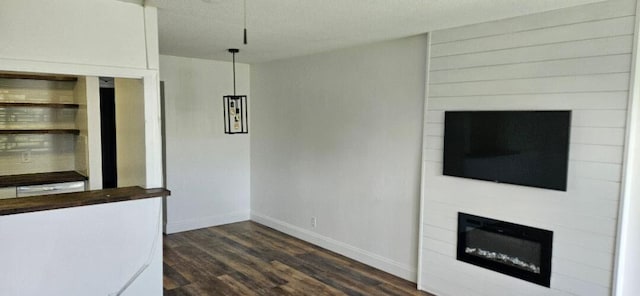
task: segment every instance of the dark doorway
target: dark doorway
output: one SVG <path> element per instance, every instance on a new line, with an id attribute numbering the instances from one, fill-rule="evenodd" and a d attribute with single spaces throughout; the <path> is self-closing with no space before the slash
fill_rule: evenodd
<path id="1" fill-rule="evenodd" d="M 100 93 L 101 133 L 102 159 L 103 188 L 117 188 L 117 163 L 116 140 L 116 128 L 115 105 L 115 90 L 113 82 L 113 78 L 100 78 L 101 82 Z"/>

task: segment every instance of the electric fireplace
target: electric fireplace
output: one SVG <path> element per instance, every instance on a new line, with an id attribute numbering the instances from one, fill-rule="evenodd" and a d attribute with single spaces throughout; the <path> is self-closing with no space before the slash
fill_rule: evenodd
<path id="1" fill-rule="evenodd" d="M 521 279 L 544 286 L 549 287 L 550 283 L 552 250 L 553 232 L 537 228 L 462 213 L 458 213 L 458 228 L 457 259 L 462 261 Z"/>

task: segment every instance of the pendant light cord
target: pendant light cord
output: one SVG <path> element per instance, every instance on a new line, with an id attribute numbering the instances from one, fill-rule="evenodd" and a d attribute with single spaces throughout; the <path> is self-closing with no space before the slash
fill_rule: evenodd
<path id="1" fill-rule="evenodd" d="M 235 52 L 232 53 L 233 59 L 233 80 L 234 96 L 236 96 L 236 77 L 235 60 Z"/>
<path id="2" fill-rule="evenodd" d="M 246 4 L 246 0 L 244 0 L 244 43 L 246 46 L 247 42 L 247 19 Z"/>

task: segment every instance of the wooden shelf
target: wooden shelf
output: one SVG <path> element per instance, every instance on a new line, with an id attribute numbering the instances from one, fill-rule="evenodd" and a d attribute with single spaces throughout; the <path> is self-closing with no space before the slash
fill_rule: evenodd
<path id="1" fill-rule="evenodd" d="M 61 108 L 78 109 L 79 105 L 78 104 L 66 103 L 36 103 L 16 102 L 0 102 L 0 107 L 30 107 L 53 108 Z"/>
<path id="2" fill-rule="evenodd" d="M 77 129 L 0 129 L 0 134 L 70 134 L 77 135 L 79 134 L 79 130 Z"/>
<path id="3" fill-rule="evenodd" d="M 17 79 L 40 80 L 54 81 L 73 82 L 77 81 L 77 77 L 70 76 L 56 75 L 36 75 L 30 74 L 10 73 L 0 73 L 0 78 Z"/>
<path id="4" fill-rule="evenodd" d="M 145 189 L 137 186 L 133 187 L 128 187 L 79 192 L 16 198 L 4 199 L 0 199 L 0 216 L 66 208 L 74 207 L 127 201 L 158 197 L 165 197 L 171 194 L 169 190 L 162 188 Z"/>
<path id="5" fill-rule="evenodd" d="M 0 187 L 23 186 L 58 183 L 79 181 L 83 181 L 87 180 L 87 177 L 77 172 L 73 171 L 62 171 L 60 172 L 34 173 L 32 174 L 8 175 L 4 175 L 0 176 Z"/>

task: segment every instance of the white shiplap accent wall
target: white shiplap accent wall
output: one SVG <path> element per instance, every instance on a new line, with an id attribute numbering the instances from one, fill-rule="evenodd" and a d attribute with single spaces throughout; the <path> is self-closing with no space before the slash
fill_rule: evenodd
<path id="1" fill-rule="evenodd" d="M 613 0 L 582 6 L 492 22 L 433 32 L 431 36 L 428 89 L 424 131 L 423 213 L 420 287 L 441 296 L 538 295 L 565 295 L 602 296 L 611 294 L 613 262 L 622 163 L 636 0 Z M 445 110 L 572 110 L 572 121 L 568 189 L 564 192 L 451 177 L 442 175 L 443 119 Z M 464 212 L 546 229 L 554 231 L 554 241 L 551 288 L 547 288 L 455 260 L 457 212 Z"/>

